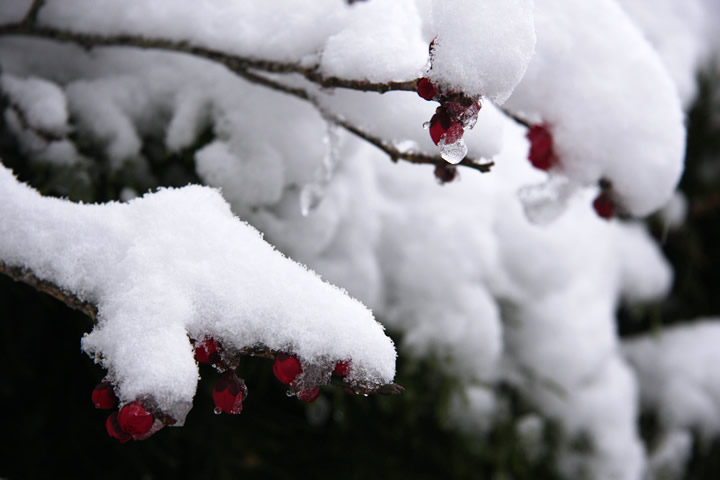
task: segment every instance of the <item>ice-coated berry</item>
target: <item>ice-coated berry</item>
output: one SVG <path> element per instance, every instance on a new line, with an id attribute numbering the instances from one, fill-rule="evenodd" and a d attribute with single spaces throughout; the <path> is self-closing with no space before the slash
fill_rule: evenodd
<path id="1" fill-rule="evenodd" d="M 195 359 L 202 364 L 216 364 L 221 362 L 218 343 L 212 338 L 207 338 L 195 344 Z"/>
<path id="2" fill-rule="evenodd" d="M 216 382 L 213 391 L 213 398 L 216 408 L 216 412 L 222 412 L 230 414 L 239 414 L 242 410 L 242 403 L 247 395 L 247 389 L 242 379 L 238 378 L 234 372 L 228 372 Z"/>
<path id="3" fill-rule="evenodd" d="M 437 96 L 438 92 L 437 88 L 428 78 L 423 78 L 418 81 L 417 88 L 417 92 L 420 97 L 426 100 L 433 100 Z"/>
<path id="4" fill-rule="evenodd" d="M 319 388 L 314 388 L 303 390 L 297 393 L 297 397 L 301 400 L 305 402 L 310 403 L 314 402 L 319 396 Z"/>
<path id="5" fill-rule="evenodd" d="M 114 393 L 112 385 L 108 382 L 102 382 L 96 386 L 92 393 L 92 398 L 95 408 L 100 409 L 113 409 L 117 404 L 117 398 Z"/>
<path id="6" fill-rule="evenodd" d="M 528 131 L 526 136 L 530 143 L 530 147 L 528 157 L 533 166 L 539 169 L 547 171 L 555 164 L 555 155 L 553 149 L 553 140 L 552 135 L 548 129 L 542 125 L 533 125 Z"/>
<path id="7" fill-rule="evenodd" d="M 446 144 L 453 144 L 462 138 L 464 131 L 462 126 L 450 117 L 446 109 L 439 107 L 431 119 L 429 129 L 432 140 L 437 146 L 442 140 Z"/>
<path id="8" fill-rule="evenodd" d="M 344 377 L 348 375 L 349 375 L 351 364 L 350 360 L 346 360 L 348 361 L 340 361 L 336 363 L 333 373 L 339 376 Z"/>
<path id="9" fill-rule="evenodd" d="M 608 220 L 612 218 L 615 213 L 615 209 L 614 204 L 610 196 L 607 192 L 603 192 L 593 201 L 593 207 L 596 212 L 600 217 Z"/>
<path id="10" fill-rule="evenodd" d="M 144 408 L 137 400 L 121 408 L 118 415 L 118 422 L 121 429 L 125 432 L 131 435 L 142 435 L 146 433 L 152 428 L 154 421 L 153 415 Z"/>
<path id="11" fill-rule="evenodd" d="M 118 412 L 114 412 L 106 419 L 105 426 L 107 431 L 110 436 L 117 439 L 122 443 L 126 442 L 132 438 L 132 435 L 129 434 L 122 430 L 118 422 Z"/>
<path id="12" fill-rule="evenodd" d="M 283 383 L 287 385 L 293 382 L 298 375 L 302 372 L 302 367 L 297 357 L 281 353 L 276 355 L 273 367 L 273 371 L 276 377 Z"/>

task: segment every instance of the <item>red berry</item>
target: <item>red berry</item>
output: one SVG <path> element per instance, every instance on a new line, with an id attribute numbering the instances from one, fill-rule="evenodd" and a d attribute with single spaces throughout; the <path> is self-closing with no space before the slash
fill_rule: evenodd
<path id="1" fill-rule="evenodd" d="M 228 372 L 219 379 L 216 383 L 213 390 L 213 398 L 216 408 L 216 412 L 222 412 L 230 414 L 239 414 L 242 410 L 242 403 L 247 395 L 247 389 L 242 379 L 238 378 L 234 372 Z"/>
<path id="2" fill-rule="evenodd" d="M 556 160 L 553 148 L 553 140 L 552 135 L 548 129 L 542 125 L 533 125 L 526 134 L 526 136 L 530 142 L 530 148 L 528 157 L 533 166 L 539 169 L 547 171 L 553 166 Z"/>
<path id="3" fill-rule="evenodd" d="M 154 421 L 154 416 L 142 406 L 139 401 L 135 401 L 126 405 L 119 411 L 118 418 L 118 422 L 121 429 L 125 432 L 131 435 L 142 435 L 146 433 L 152 428 Z"/>
<path id="4" fill-rule="evenodd" d="M 454 165 L 446 164 L 444 165 L 436 165 L 434 170 L 434 174 L 440 184 L 448 183 L 454 181 L 457 177 L 458 173 L 457 169 Z"/>
<path id="5" fill-rule="evenodd" d="M 105 426 L 107 431 L 110 436 L 117 439 L 122 443 L 126 442 L 132 438 L 132 436 L 124 431 L 123 431 L 118 422 L 118 412 L 114 412 L 106 419 Z"/>
<path id="6" fill-rule="evenodd" d="M 333 373 L 339 376 L 344 377 L 348 375 L 350 371 L 351 363 L 350 359 L 346 361 L 341 361 L 337 362 L 335 367 Z"/>
<path id="7" fill-rule="evenodd" d="M 100 409 L 111 409 L 115 407 L 117 403 L 117 399 L 113 391 L 112 385 L 108 382 L 103 382 L 96 386 L 92 393 L 92 398 L 95 408 Z"/>
<path id="8" fill-rule="evenodd" d="M 218 343 L 212 338 L 206 338 L 195 345 L 195 359 L 202 364 L 216 364 L 221 362 Z"/>
<path id="9" fill-rule="evenodd" d="M 297 397 L 301 400 L 305 402 L 310 403 L 314 402 L 319 396 L 319 388 L 314 388 L 303 390 L 297 393 Z"/>
<path id="10" fill-rule="evenodd" d="M 607 192 L 603 192 L 593 201 L 593 207 L 596 212 L 600 217 L 608 220 L 612 218 L 615 213 L 615 209 L 614 204 L 610 196 Z"/>
<path id="11" fill-rule="evenodd" d="M 283 353 L 280 353 L 276 355 L 273 367 L 273 371 L 276 377 L 283 383 L 287 385 L 293 382 L 298 375 L 303 372 L 300 362 L 297 357 L 288 355 Z"/>
<path id="12" fill-rule="evenodd" d="M 461 125 L 450 117 L 447 110 L 439 106 L 435 113 L 431 119 L 429 128 L 431 137 L 434 143 L 438 145 L 441 140 L 446 144 L 452 144 L 462 138 L 464 131 Z"/>
<path id="13" fill-rule="evenodd" d="M 420 97 L 426 100 L 432 100 L 438 95 L 438 91 L 437 87 L 427 78 L 423 78 L 418 81 L 417 88 L 417 92 Z"/>

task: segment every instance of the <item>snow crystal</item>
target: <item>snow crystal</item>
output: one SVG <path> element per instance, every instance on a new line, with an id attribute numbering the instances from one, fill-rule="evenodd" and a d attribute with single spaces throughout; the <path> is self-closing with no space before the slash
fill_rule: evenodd
<path id="1" fill-rule="evenodd" d="M 0 188 L 4 200 L 0 206 L 0 256 L 7 265 L 21 266 L 99 306 L 98 325 L 83 340 L 83 348 L 105 366 L 118 384 L 120 400 L 126 402 L 149 394 L 164 409 L 182 421 L 195 392 L 198 373 L 188 335 L 194 338 L 210 336 L 235 349 L 263 344 L 272 349 L 295 352 L 302 361 L 313 363 L 351 359 L 354 366 L 349 380 L 373 384 L 390 382 L 394 374 L 395 352 L 392 343 L 367 308 L 275 251 L 254 229 L 236 219 L 217 191 L 199 186 L 162 190 L 124 204 L 82 205 L 43 196 L 16 181 L 4 167 L 0 171 Z"/>

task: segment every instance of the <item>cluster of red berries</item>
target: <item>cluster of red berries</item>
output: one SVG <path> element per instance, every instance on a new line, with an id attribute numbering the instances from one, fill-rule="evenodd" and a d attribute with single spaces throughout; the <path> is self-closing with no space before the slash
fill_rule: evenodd
<path id="1" fill-rule="evenodd" d="M 215 413 L 238 414 L 242 412 L 243 402 L 248 393 L 245 383 L 224 361 L 220 344 L 211 337 L 194 343 L 195 358 L 199 363 L 212 365 L 222 371 L 228 370 L 216 382 L 213 389 L 213 398 L 215 405 Z M 111 414 L 105 423 L 108 434 L 122 443 L 132 440 L 145 440 L 165 425 L 162 420 L 155 417 L 140 401 L 136 400 L 123 406 L 120 410 Z M 275 356 L 273 371 L 278 379 L 295 390 L 298 386 L 296 381 L 303 372 L 302 364 L 296 356 L 278 352 Z M 92 391 L 92 401 L 97 409 L 113 409 L 118 405 L 118 399 L 110 382 L 103 382 Z M 294 393 L 299 399 L 309 403 L 315 401 L 319 396 L 319 386 L 310 388 L 298 388 Z M 331 374 L 336 377 L 347 378 L 351 369 L 351 361 L 337 361 Z"/>
<path id="2" fill-rule="evenodd" d="M 526 134 L 526 137 L 530 143 L 528 158 L 532 165 L 540 170 L 547 171 L 556 166 L 558 161 L 553 145 L 553 136 L 547 126 L 543 125 L 532 125 Z M 602 192 L 594 199 L 592 206 L 599 217 L 609 220 L 615 216 L 615 205 L 610 192 L 610 184 L 606 181 L 601 181 Z"/>
<path id="3" fill-rule="evenodd" d="M 273 371 L 276 377 L 284 384 L 293 387 L 295 381 L 303 371 L 303 369 L 300 361 L 296 356 L 283 353 L 278 353 L 275 357 L 273 367 Z M 310 403 L 314 402 L 319 396 L 319 387 L 314 387 L 307 389 L 301 389 L 295 392 L 297 397 L 301 400 Z M 338 361 L 335 366 L 332 375 L 340 377 L 345 377 L 350 374 L 351 365 L 350 361 Z"/>
<path id="4" fill-rule="evenodd" d="M 225 373 L 215 384 L 213 390 L 213 400 L 215 404 L 215 413 L 238 414 L 242 412 L 242 403 L 248 394 L 248 390 L 243 379 L 239 378 L 234 371 L 230 370 Z M 195 343 L 194 347 L 195 353 L 195 359 L 201 364 L 206 364 L 214 366 L 222 371 L 228 370 L 228 366 L 224 361 L 221 354 L 221 348 L 217 341 L 210 337 L 204 339 Z"/>
<path id="5" fill-rule="evenodd" d="M 123 443 L 132 439 L 143 440 L 149 437 L 162 427 L 162 422 L 156 422 L 155 417 L 138 400 L 125 405 L 117 412 L 113 412 L 106 420 L 105 424 L 108 434 Z M 114 393 L 112 386 L 109 382 L 104 382 L 95 387 L 92 393 L 92 401 L 97 409 L 112 409 L 117 405 L 118 400 Z"/>
<path id="6" fill-rule="evenodd" d="M 437 101 L 441 103 L 429 123 L 429 130 L 431 138 L 436 145 L 446 145 L 453 144 L 462 139 L 465 130 L 473 127 L 477 120 L 477 115 L 481 108 L 479 98 L 470 97 L 462 93 L 442 91 L 437 85 L 427 78 L 421 78 L 417 85 L 417 92 L 420 97 L 429 101 Z"/>

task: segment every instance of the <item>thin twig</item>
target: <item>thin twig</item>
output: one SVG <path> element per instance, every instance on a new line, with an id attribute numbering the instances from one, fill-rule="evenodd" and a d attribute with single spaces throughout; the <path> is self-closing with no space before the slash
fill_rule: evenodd
<path id="1" fill-rule="evenodd" d="M 81 299 L 75 295 L 46 280 L 39 279 L 31 270 L 22 267 L 10 266 L 0 260 L 0 274 L 4 274 L 12 279 L 26 284 L 41 292 L 49 295 L 59 300 L 68 306 L 87 315 L 93 322 L 97 322 L 98 312 L 97 306 Z M 369 386 L 351 384 L 342 379 L 333 377 L 331 384 L 349 389 L 359 395 L 377 394 L 386 395 L 394 395 L 402 393 L 403 387 L 395 383 Z M 260 357 L 272 359 L 280 352 L 261 345 L 246 347 L 239 351 L 239 355 Z"/>
<path id="2" fill-rule="evenodd" d="M 46 0 L 33 0 L 33 2 L 28 10 L 26 14 L 21 22 L 22 25 L 29 26 L 36 24 L 38 14 L 40 9 L 44 6 Z"/>

